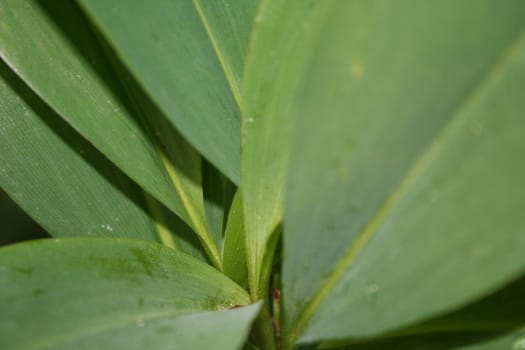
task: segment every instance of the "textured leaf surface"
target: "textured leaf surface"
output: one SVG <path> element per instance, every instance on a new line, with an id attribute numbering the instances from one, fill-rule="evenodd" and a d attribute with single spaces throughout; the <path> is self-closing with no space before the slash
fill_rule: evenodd
<path id="1" fill-rule="evenodd" d="M 304 63 L 308 60 L 326 3 L 301 1 L 291 2 L 283 0 L 261 2 L 258 8 L 247 60 L 243 85 L 242 150 L 241 169 L 241 186 L 243 190 L 243 203 L 246 231 L 246 238 L 250 289 L 254 297 L 261 298 L 265 296 L 263 271 L 264 259 L 273 254 L 268 248 L 270 238 L 282 218 L 283 212 L 282 198 L 286 164 L 288 157 L 293 98 L 301 79 L 306 72 Z"/>
<path id="2" fill-rule="evenodd" d="M 123 67 L 119 65 L 115 55 L 105 42 L 99 37 L 101 44 L 105 50 L 128 95 L 131 100 L 135 110 L 143 122 L 147 131 L 153 139 L 157 139 L 160 144 L 157 148 L 158 153 L 169 176 L 174 189 L 177 193 L 181 206 L 178 213 L 195 232 L 200 240 L 213 265 L 220 268 L 222 264 L 220 255 L 218 251 L 218 245 L 214 242 L 206 220 L 203 199 L 203 190 L 201 182 L 201 156 L 174 128 L 148 97 L 144 93 L 137 83 Z M 170 215 L 162 212 L 162 208 L 151 203 L 150 207 L 159 222 L 164 222 Z M 186 238 L 191 238 L 186 233 L 187 229 L 178 224 L 177 228 L 181 228 L 183 232 L 175 231 L 178 236 L 182 235 Z M 163 243 L 170 245 L 168 240 L 164 238 Z M 164 237 L 169 234 L 165 232 Z"/>
<path id="3" fill-rule="evenodd" d="M 0 156 L 0 186 L 27 212 L 53 236 L 77 235 L 118 236 L 157 240 L 157 235 L 153 221 L 144 209 L 146 205 L 144 194 L 138 187 L 52 111 L 2 62 L 0 62 Z"/>
<path id="4" fill-rule="evenodd" d="M 192 339 L 205 342 L 210 340 L 199 335 L 200 321 L 210 331 L 214 324 L 216 331 L 225 330 L 224 336 L 233 335 L 237 338 L 217 340 L 226 349 L 235 348 L 246 334 L 246 323 L 255 316 L 258 308 L 248 308 L 233 314 L 221 313 L 177 317 L 200 311 L 218 310 L 248 303 L 248 296 L 240 287 L 208 265 L 159 244 L 112 238 L 71 238 L 63 239 L 34 241 L 0 249 L 0 303 L 2 311 L 0 317 L 1 346 L 6 349 L 25 348 L 76 348 L 84 343 L 105 346 L 138 343 L 161 349 L 166 347 L 164 340 L 175 341 L 180 336 L 182 345 Z M 184 329 L 189 330 L 184 336 L 178 333 Z M 158 333 L 158 338 L 153 337 L 152 333 Z M 199 321 L 199 327 L 194 326 Z"/>
<path id="5" fill-rule="evenodd" d="M 224 273 L 243 287 L 248 287 L 248 274 L 246 262 L 247 261 L 246 250 L 246 233 L 244 225 L 244 220 L 242 204 L 242 196 L 239 190 L 235 195 L 230 210 L 224 237 L 223 255 L 224 269 Z"/>
<path id="6" fill-rule="evenodd" d="M 119 65 L 108 50 L 109 60 L 99 42 L 86 23 L 80 10 L 71 2 L 64 4 L 30 1 L 12 3 L 8 1 L 3 3 L 0 8 L 4 24 L 1 29 L 1 54 L 12 68 L 59 114 L 111 160 L 150 193 L 179 215 L 201 238 L 215 265 L 219 266 L 218 255 L 209 235 L 204 216 L 200 178 L 200 156 L 173 128 L 147 98 L 144 98 L 136 84 Z M 155 216 L 161 212 L 153 201 L 149 201 L 150 211 Z M 163 242 L 169 245 L 169 233 L 165 233 Z M 159 221 L 163 221 L 163 217 L 155 217 Z"/>
<path id="7" fill-rule="evenodd" d="M 461 305 L 492 290 L 524 271 L 525 222 L 520 211 L 525 205 L 523 154 L 525 150 L 524 125 L 525 40 L 522 34 L 525 12 L 525 4 L 520 1 L 478 1 L 474 3 L 442 1 L 431 4 L 407 1 L 332 2 L 316 48 L 298 110 L 285 206 L 284 269 L 283 274 L 287 338 L 307 341 L 371 335 L 409 324 Z"/>
<path id="8" fill-rule="evenodd" d="M 121 169 L 140 184 L 149 192 L 179 214 L 184 217 L 184 207 L 176 193 L 154 145 L 131 112 L 123 91 L 102 52 L 80 12 L 71 1 L 64 4 L 52 3 L 38 3 L 34 1 L 4 1 L 0 6 L 0 15 L 2 19 L 0 30 L 0 54 L 9 66 L 40 96 L 63 118 L 99 149 Z"/>
<path id="9" fill-rule="evenodd" d="M 196 1 L 158 1 L 151 4 L 136 0 L 123 3 L 94 0 L 82 0 L 81 3 L 88 13 L 92 17 L 134 75 L 160 108 L 189 141 L 209 160 L 235 183 L 239 183 L 239 117 L 238 94 L 231 91 L 239 90 L 237 85 L 242 53 L 250 16 L 249 11 L 254 8 L 253 1 L 232 1 L 220 2 Z"/>

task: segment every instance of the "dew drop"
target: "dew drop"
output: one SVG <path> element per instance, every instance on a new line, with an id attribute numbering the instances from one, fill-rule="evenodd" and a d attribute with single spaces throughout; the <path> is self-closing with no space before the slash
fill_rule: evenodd
<path id="1" fill-rule="evenodd" d="M 113 232 L 113 228 L 108 224 L 102 224 L 100 227 L 107 230 L 111 232 Z"/>

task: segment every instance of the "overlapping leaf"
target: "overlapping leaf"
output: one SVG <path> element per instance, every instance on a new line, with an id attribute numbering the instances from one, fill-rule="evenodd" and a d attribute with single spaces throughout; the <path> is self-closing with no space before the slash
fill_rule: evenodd
<path id="1" fill-rule="evenodd" d="M 196 231 L 216 266 L 221 265 L 210 238 L 204 216 L 200 183 L 200 155 L 172 128 L 163 126 L 163 118 L 148 101 L 140 96 L 127 80 L 120 82 L 125 76 L 122 71 L 117 71 L 118 64 L 111 66 L 95 36 L 91 32 L 80 11 L 73 3 L 60 4 L 31 1 L 26 2 L 8 1 L 0 6 L 0 14 L 3 19 L 0 52 L 7 63 L 62 117 L 119 167 L 152 195 L 178 214 L 186 223 Z M 153 214 L 160 212 L 158 208 L 150 208 Z"/>
<path id="2" fill-rule="evenodd" d="M 523 272 L 525 265 L 523 230 L 525 225 L 520 209 L 525 206 L 523 153 L 525 149 L 522 91 L 525 87 L 525 42 L 522 36 L 525 8 L 522 1 L 479 1 L 474 4 L 442 1 L 430 4 L 407 0 L 403 1 L 331 2 L 309 70 L 296 119 L 294 141 L 286 199 L 283 274 L 287 347 L 296 339 L 306 342 L 327 339 L 367 336 L 406 325 L 455 307 L 490 291 Z"/>
<path id="3" fill-rule="evenodd" d="M 206 217 L 211 234 L 217 246 L 222 248 L 228 214 L 236 188 L 234 184 L 207 161 L 204 161 L 202 165 L 202 183 L 204 199 L 204 206 Z"/>
<path id="4" fill-rule="evenodd" d="M 501 350 L 503 349 L 516 350 L 522 349 L 525 344 L 525 327 L 524 329 L 509 333 L 487 332 L 476 332 L 431 334 L 387 339 L 373 343 L 333 348 L 335 350 L 380 350 L 384 349 L 403 350 L 417 350 L 421 349 L 436 350 Z"/>
<path id="5" fill-rule="evenodd" d="M 247 60 L 243 88 L 242 150 L 241 169 L 241 187 L 243 191 L 243 205 L 245 221 L 249 279 L 252 296 L 261 299 L 265 294 L 263 276 L 264 262 L 273 252 L 267 247 L 272 234 L 281 220 L 283 214 L 282 197 L 286 164 L 288 157 L 290 132 L 292 127 L 291 116 L 294 107 L 293 97 L 304 74 L 309 73 L 304 69 L 319 29 L 320 20 L 323 16 L 326 2 L 291 2 L 278 0 L 261 2 L 256 17 Z"/>
<path id="6" fill-rule="evenodd" d="M 82 138 L 64 122 L 14 75 L 4 63 L 0 62 L 0 94 L 1 98 L 0 113 L 0 186 L 25 210 L 50 233 L 57 236 L 74 235 L 95 235 L 132 237 L 153 240 L 157 240 L 157 233 L 153 221 L 146 211 L 144 193 L 131 181 L 102 156 L 91 144 Z"/>
<path id="7" fill-rule="evenodd" d="M 3 192 L 0 187 L 0 220 L 3 224 L 2 233 L 0 236 L 0 247 L 4 245 L 27 240 L 48 237 L 45 231 L 33 220 L 15 203 L 10 199 L 4 191 Z"/>
<path id="8" fill-rule="evenodd" d="M 82 5 L 114 47 L 123 61 L 159 107 L 190 142 L 208 159 L 234 182 L 239 182 L 239 92 L 238 83 L 243 61 L 245 42 L 251 26 L 251 19 L 255 6 L 255 1 L 238 1 L 212 2 L 195 0 L 143 2 L 137 0 L 124 3 L 93 0 L 80 0 Z"/>
<path id="9" fill-rule="evenodd" d="M 201 157 L 191 145 L 185 141 L 182 137 L 164 117 L 164 116 L 143 92 L 136 82 L 119 63 L 111 49 L 99 38 L 104 49 L 130 100 L 146 131 L 151 137 L 161 143 L 157 146 L 157 150 L 174 188 L 183 207 L 181 216 L 196 233 L 202 244 L 204 250 L 214 266 L 221 268 L 222 262 L 218 249 L 219 245 L 213 238 L 206 220 L 203 199 L 203 189 L 201 185 Z M 149 206 L 157 221 L 165 221 L 166 214 L 152 202 Z M 192 239 L 187 229 L 175 223 L 183 232 L 176 231 L 177 235 L 184 234 L 187 239 Z"/>
<path id="10" fill-rule="evenodd" d="M 97 239 L 71 238 L 28 242 L 4 248 L 0 251 L 0 284 L 9 288 L 0 288 L 0 327 L 2 348 L 53 348 L 62 349 L 75 348 L 88 349 L 121 346 L 136 348 L 147 345 L 150 349 L 184 348 L 188 343 L 195 342 L 195 348 L 204 348 L 213 341 L 216 349 L 236 349 L 244 341 L 250 324 L 259 309 L 256 305 L 238 310 L 188 315 L 197 312 L 226 309 L 238 305 L 244 305 L 249 301 L 247 293 L 230 280 L 209 266 L 161 245 L 131 240 L 101 238 Z"/>
<path id="11" fill-rule="evenodd" d="M 247 288 L 248 286 L 248 277 L 246 247 L 246 231 L 244 225 L 244 220 L 242 204 L 242 196 L 239 190 L 235 195 L 229 213 L 224 239 L 223 253 L 224 273 L 235 281 L 240 285 Z"/>
<path id="12" fill-rule="evenodd" d="M 384 334 L 377 338 L 348 340 L 340 342 L 329 342 L 318 345 L 322 349 L 353 349 L 357 350 L 366 349 L 456 349 L 518 349 L 523 344 L 525 317 L 525 301 L 523 297 L 525 290 L 525 278 L 521 278 L 495 293 L 479 301 L 446 315 L 403 329 L 388 334 Z"/>

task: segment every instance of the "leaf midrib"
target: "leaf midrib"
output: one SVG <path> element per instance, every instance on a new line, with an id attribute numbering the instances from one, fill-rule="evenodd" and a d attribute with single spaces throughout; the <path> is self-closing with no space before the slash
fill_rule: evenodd
<path id="1" fill-rule="evenodd" d="M 194 6 L 209 39 L 218 60 L 227 81 L 234 99 L 236 103 L 239 110 L 241 110 L 241 104 L 242 100 L 240 90 L 233 73 L 231 66 L 225 57 L 220 47 L 213 31 L 202 8 L 200 0 L 191 0 Z"/>
<path id="2" fill-rule="evenodd" d="M 179 175 L 169 160 L 159 147 L 155 141 L 153 147 L 154 153 L 160 161 L 160 165 L 164 170 L 180 200 L 190 225 L 196 234 L 213 265 L 218 269 L 222 271 L 222 260 L 218 251 L 217 247 L 214 243 L 204 218 L 196 211 L 183 187 L 180 182 Z M 146 130 L 154 140 L 155 138 L 150 128 L 151 126 L 144 110 L 137 100 L 137 97 L 122 75 L 109 51 L 97 33 L 92 31 L 91 33 L 95 41 L 98 41 L 100 47 L 108 63 L 115 73 L 115 77 L 121 86 L 127 98 L 140 119 L 141 123 L 146 126 Z M 176 245 L 171 235 L 172 233 L 166 225 L 165 219 L 156 202 L 149 199 L 149 194 L 145 189 L 141 187 L 143 193 L 146 198 L 146 203 L 149 212 L 153 217 L 154 225 L 161 243 L 172 248 L 177 249 Z"/>
<path id="3" fill-rule="evenodd" d="M 492 68 L 496 66 L 501 67 L 501 71 L 506 71 L 510 62 L 514 49 L 520 45 L 525 36 L 524 28 L 520 29 L 514 37 L 500 52 L 492 64 L 488 64 L 486 69 L 481 73 L 477 84 L 473 85 L 451 112 L 449 117 L 445 124 L 426 148 L 419 158 L 407 168 L 406 176 L 401 180 L 361 232 L 357 236 L 357 238 L 336 265 L 324 284 L 307 304 L 290 328 L 288 337 L 287 348 L 291 348 L 308 324 L 320 305 L 330 293 L 340 278 L 370 240 L 388 215 L 410 189 L 420 174 L 427 166 L 440 152 L 443 145 L 443 140 L 458 127 L 462 125 L 462 120 L 468 114 L 463 112 L 484 90 L 487 86 L 500 77 L 492 74 Z"/>

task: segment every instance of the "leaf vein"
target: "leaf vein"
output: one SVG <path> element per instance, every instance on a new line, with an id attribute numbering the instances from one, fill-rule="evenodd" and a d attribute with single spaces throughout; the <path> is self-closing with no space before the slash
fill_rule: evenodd
<path id="1" fill-rule="evenodd" d="M 242 100 L 239 86 L 235 78 L 232 68 L 225 58 L 216 38 L 205 15 L 199 0 L 194 0 L 192 1 L 205 30 L 219 62 L 229 86 L 235 101 L 240 111 L 241 105 Z"/>
<path id="2" fill-rule="evenodd" d="M 467 113 L 462 113 L 498 76 L 493 74 L 492 67 L 501 66 L 503 71 L 507 68 L 514 49 L 520 45 L 525 38 L 525 32 L 522 28 L 497 56 L 493 63 L 488 65 L 486 69 L 481 73 L 477 84 L 473 85 L 451 112 L 445 125 L 437 132 L 435 137 L 411 166 L 409 166 L 405 176 L 398 184 L 372 217 L 370 221 L 358 235 L 356 239 L 336 265 L 324 284 L 307 304 L 290 328 L 289 339 L 289 344 L 293 344 L 304 330 L 320 305 L 326 298 L 348 267 L 352 265 L 356 258 L 380 227 L 384 220 L 405 195 L 420 175 L 441 151 L 444 139 L 458 127 L 460 127 Z"/>

